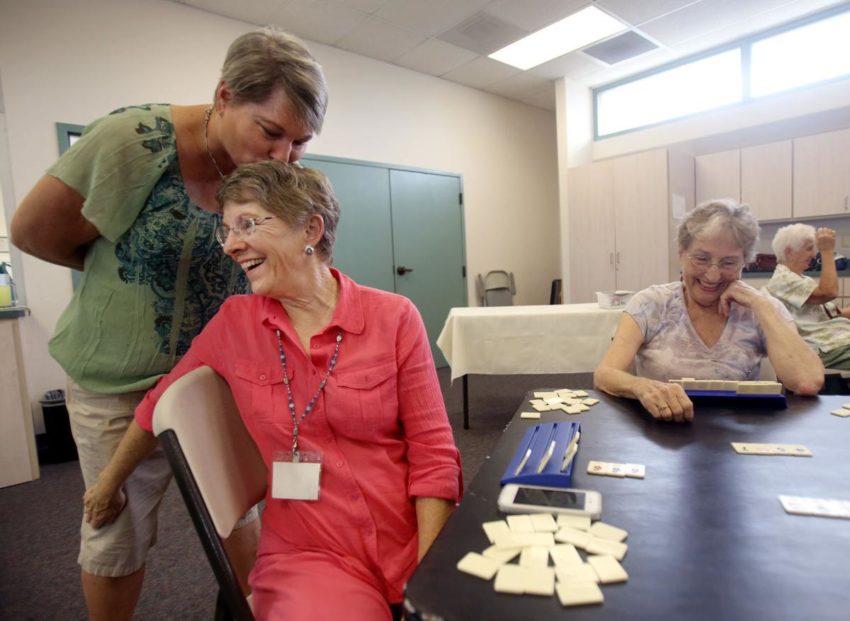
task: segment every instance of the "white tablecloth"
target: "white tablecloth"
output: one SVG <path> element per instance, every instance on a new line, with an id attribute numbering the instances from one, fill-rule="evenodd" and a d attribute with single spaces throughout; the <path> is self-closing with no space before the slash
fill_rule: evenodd
<path id="1" fill-rule="evenodd" d="M 596 303 L 587 304 L 452 308 L 436 343 L 451 366 L 452 380 L 467 374 L 536 374 L 592 372 L 608 349 L 623 309 L 600 309 Z"/>

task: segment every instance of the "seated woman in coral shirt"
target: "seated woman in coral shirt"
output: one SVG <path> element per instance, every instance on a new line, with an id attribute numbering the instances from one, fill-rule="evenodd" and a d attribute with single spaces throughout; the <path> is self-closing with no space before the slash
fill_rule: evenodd
<path id="1" fill-rule="evenodd" d="M 229 383 L 244 422 L 269 467 L 269 483 L 257 561 L 250 579 L 255 615 L 260 619 L 391 619 L 391 606 L 401 603 L 403 586 L 449 516 L 462 492 L 461 469 L 421 317 L 412 303 L 402 296 L 357 285 L 330 265 L 339 209 L 327 179 L 320 172 L 277 162 L 264 162 L 241 167 L 226 180 L 218 196 L 224 219 L 216 234 L 226 253 L 245 269 L 254 294 L 230 297 L 197 338 L 181 362 L 151 390 L 136 411 L 136 419 L 97 484 L 86 493 L 86 511 L 92 524 L 106 523 L 121 510 L 121 484 L 133 465 L 157 443 L 150 431 L 154 406 L 165 389 L 179 377 L 202 365 L 210 366 Z"/>

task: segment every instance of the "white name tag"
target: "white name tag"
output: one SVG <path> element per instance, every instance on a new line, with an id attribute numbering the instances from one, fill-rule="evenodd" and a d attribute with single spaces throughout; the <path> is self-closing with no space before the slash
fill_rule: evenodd
<path id="1" fill-rule="evenodd" d="M 272 482 L 272 497 L 276 499 L 299 500 L 309 500 L 314 501 L 319 499 L 320 489 L 321 455 L 301 452 L 299 461 L 294 461 L 291 454 L 276 455 L 273 463 Z"/>

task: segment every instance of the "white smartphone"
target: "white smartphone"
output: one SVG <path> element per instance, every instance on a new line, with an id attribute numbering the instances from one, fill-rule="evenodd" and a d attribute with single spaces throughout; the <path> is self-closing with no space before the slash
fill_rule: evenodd
<path id="1" fill-rule="evenodd" d="M 584 515 L 596 520 L 600 517 L 602 509 L 602 498 L 598 491 L 512 484 L 505 484 L 498 498 L 498 508 L 505 513 L 529 513 L 542 512 Z"/>

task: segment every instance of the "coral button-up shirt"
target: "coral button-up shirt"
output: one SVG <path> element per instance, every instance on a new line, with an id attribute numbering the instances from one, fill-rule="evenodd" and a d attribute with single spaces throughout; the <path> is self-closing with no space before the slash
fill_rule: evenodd
<path id="1" fill-rule="evenodd" d="M 275 299 L 257 295 L 230 297 L 196 339 L 180 363 L 149 392 L 136 411 L 137 424 L 150 431 L 156 401 L 174 380 L 200 366 L 209 365 L 228 382 L 244 422 L 270 470 L 275 451 L 291 451 L 293 428 L 275 331 L 280 329 L 297 416 L 301 416 L 328 368 L 338 333 L 342 334 L 337 364 L 309 414 L 299 425 L 299 449 L 323 454 L 320 500 L 313 502 L 266 498 L 259 556 L 308 550 L 326 553 L 350 572 L 376 585 L 390 601 L 401 601 L 403 585 L 415 567 L 418 547 L 414 499 L 423 496 L 458 501 L 462 492 L 460 460 L 449 425 L 423 322 L 413 303 L 401 296 L 358 285 L 332 268 L 340 286 L 338 301 L 330 324 L 311 339 L 309 351 L 304 351 L 283 306 Z"/>

